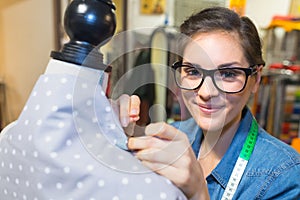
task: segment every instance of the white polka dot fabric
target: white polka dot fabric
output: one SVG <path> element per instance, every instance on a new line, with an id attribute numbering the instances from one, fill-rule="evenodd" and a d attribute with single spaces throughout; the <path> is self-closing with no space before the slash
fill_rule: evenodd
<path id="1" fill-rule="evenodd" d="M 47 68 L 48 73 L 41 76 L 37 82 L 18 120 L 4 129 L 0 136 L 0 200 L 7 200 L 144 200 L 182 200 L 186 199 L 182 192 L 168 180 L 150 171 L 129 153 L 126 149 L 126 138 L 118 121 L 99 83 L 102 72 L 83 68 L 51 59 Z"/>

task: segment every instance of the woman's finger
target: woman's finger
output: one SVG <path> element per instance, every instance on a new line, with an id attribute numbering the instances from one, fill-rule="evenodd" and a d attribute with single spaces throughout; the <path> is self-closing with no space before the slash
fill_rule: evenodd
<path id="1" fill-rule="evenodd" d="M 130 109 L 130 96 L 125 94 L 124 94 L 120 96 L 118 100 L 119 106 L 119 115 L 121 124 L 123 127 L 127 127 L 130 121 L 129 111 Z"/>
<path id="2" fill-rule="evenodd" d="M 174 141 L 187 140 L 186 134 L 183 133 L 174 127 L 164 122 L 160 122 L 156 123 L 153 123 L 148 125 L 145 130 L 145 135 L 158 137 L 162 139 L 170 140 Z"/>
<path id="3" fill-rule="evenodd" d="M 150 136 L 146 136 L 142 137 L 134 138 L 129 138 L 128 144 L 128 148 L 137 152 L 136 153 L 135 155 L 138 159 L 151 162 L 163 163 L 165 164 L 180 165 L 180 162 L 175 162 L 182 158 L 186 159 L 184 157 L 189 150 L 190 145 L 183 141 L 171 141 Z"/>
<path id="4" fill-rule="evenodd" d="M 123 127 L 127 127 L 131 122 L 135 122 L 139 120 L 140 108 L 140 102 L 141 104 L 139 97 L 136 95 L 128 96 L 130 95 L 124 94 L 120 96 L 118 100 L 119 106 L 120 107 L 119 110 L 120 120 Z"/>
<path id="5" fill-rule="evenodd" d="M 153 171 L 154 171 L 159 174 L 164 175 L 168 175 L 177 170 L 175 169 L 177 168 L 172 167 L 174 166 L 163 164 L 165 163 L 156 163 L 145 160 L 143 160 L 141 161 L 143 165 L 147 167 Z M 169 177 L 165 176 L 167 178 L 171 180 L 170 175 Z"/>
<path id="6" fill-rule="evenodd" d="M 155 148 L 160 148 L 165 145 L 164 141 L 163 141 L 158 138 L 157 138 L 150 136 L 143 136 L 139 137 L 133 137 L 128 139 L 128 148 L 131 150 L 135 150 L 133 151 L 139 150 Z"/>
<path id="7" fill-rule="evenodd" d="M 139 97 L 137 95 L 133 95 L 131 96 L 130 97 L 130 104 L 129 111 L 129 115 L 134 121 L 137 118 L 139 118 L 140 110 L 140 106 L 141 102 Z"/>
<path id="8" fill-rule="evenodd" d="M 146 161 L 154 163 L 160 163 L 166 165 L 173 165 L 177 167 L 178 162 L 175 161 L 177 161 L 182 158 L 183 158 L 184 154 L 185 151 L 177 150 L 171 152 L 163 149 L 151 148 L 153 149 L 147 149 L 138 151 L 135 155 L 139 160 Z"/>

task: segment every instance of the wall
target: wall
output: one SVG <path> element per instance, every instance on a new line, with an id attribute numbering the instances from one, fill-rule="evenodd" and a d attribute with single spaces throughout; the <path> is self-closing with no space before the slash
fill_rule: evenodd
<path id="1" fill-rule="evenodd" d="M 0 5 L 0 79 L 4 79 L 7 89 L 7 97 L 8 109 L 7 113 L 9 122 L 15 120 L 19 115 L 34 85 L 40 74 L 43 73 L 50 58 L 50 53 L 55 47 L 54 37 L 53 4 L 53 0 L 1 0 Z M 116 14 L 118 23 L 117 26 L 117 31 L 121 31 L 122 27 L 122 18 L 123 0 L 113 0 L 117 8 Z"/>
<path id="2" fill-rule="evenodd" d="M 269 24 L 271 20 L 274 15 L 289 15 L 291 0 L 275 0 L 277 1 L 271 0 L 262 0 L 264 1 L 258 0 L 247 0 L 246 9 L 246 15 L 249 17 L 256 23 L 257 27 L 262 28 L 266 28 Z"/>
<path id="3" fill-rule="evenodd" d="M 34 84 L 38 77 L 44 70 L 48 61 L 51 49 L 54 49 L 54 34 L 52 16 L 53 18 L 52 1 L 50 0 L 2 0 L 0 4 L 0 75 L 6 83 L 7 95 L 8 113 L 9 121 L 15 120 L 18 116 L 24 105 L 31 91 Z"/>
<path id="4" fill-rule="evenodd" d="M 114 4 L 115 2 L 116 10 L 116 18 L 117 22 L 116 33 L 121 32 L 123 27 L 123 12 L 124 4 L 124 0 L 113 0 Z"/>
<path id="5" fill-rule="evenodd" d="M 170 26 L 171 24 L 172 26 L 174 22 L 173 17 L 174 4 L 174 0 L 167 0 L 166 5 L 166 11 L 167 15 L 161 14 L 153 15 L 145 14 L 141 14 L 140 11 L 140 1 L 138 0 L 128 0 L 128 14 L 127 18 L 128 22 L 128 28 L 129 30 L 143 28 L 151 28 L 159 26 L 164 25 L 166 17 L 167 16 L 169 21 Z"/>

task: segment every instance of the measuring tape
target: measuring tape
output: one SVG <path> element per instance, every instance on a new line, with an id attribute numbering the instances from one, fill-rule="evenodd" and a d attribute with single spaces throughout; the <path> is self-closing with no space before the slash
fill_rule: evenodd
<path id="1" fill-rule="evenodd" d="M 230 177 L 229 182 L 228 182 L 221 200 L 231 200 L 233 197 L 235 193 L 245 169 L 253 151 L 256 142 L 258 131 L 258 125 L 255 119 L 253 119 L 252 122 L 250 130 L 247 136 L 246 140 L 240 153 Z"/>

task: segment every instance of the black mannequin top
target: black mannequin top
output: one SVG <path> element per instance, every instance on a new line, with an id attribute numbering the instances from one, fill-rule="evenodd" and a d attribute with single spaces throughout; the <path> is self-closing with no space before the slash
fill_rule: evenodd
<path id="1" fill-rule="evenodd" d="M 102 46 L 109 41 L 110 37 L 112 37 L 115 31 L 116 26 L 115 9 L 114 3 L 110 0 L 73 0 L 67 8 L 64 17 L 64 27 L 66 32 L 70 39 L 70 41 L 64 45 L 60 52 L 54 51 L 51 52 L 51 57 L 55 59 L 83 66 L 104 70 L 106 67 L 103 63 L 103 55 L 99 51 L 98 47 Z"/>

